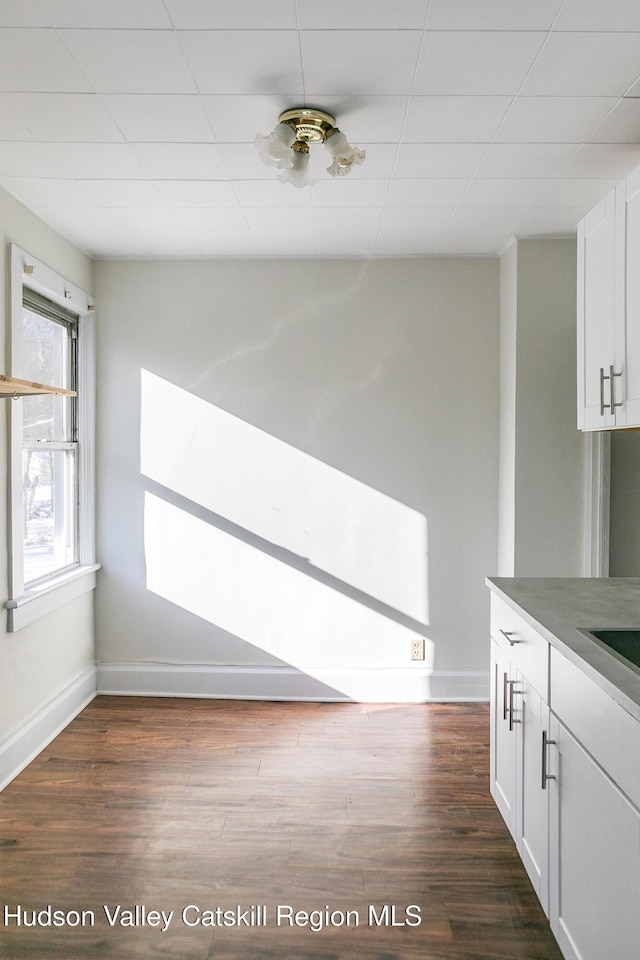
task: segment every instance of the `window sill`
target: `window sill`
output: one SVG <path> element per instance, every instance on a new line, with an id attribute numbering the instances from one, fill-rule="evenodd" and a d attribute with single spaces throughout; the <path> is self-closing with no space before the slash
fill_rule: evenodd
<path id="1" fill-rule="evenodd" d="M 5 603 L 8 613 L 7 632 L 15 632 L 63 605 L 94 589 L 96 585 L 96 572 L 101 568 L 99 563 L 76 568 L 35 587 L 28 589 L 21 597 L 9 600 Z"/>

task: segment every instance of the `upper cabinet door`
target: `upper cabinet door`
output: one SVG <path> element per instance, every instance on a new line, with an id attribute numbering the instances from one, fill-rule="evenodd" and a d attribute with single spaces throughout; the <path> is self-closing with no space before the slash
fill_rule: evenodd
<path id="1" fill-rule="evenodd" d="M 620 308 L 617 300 L 616 281 L 616 196 L 614 189 L 580 223 L 578 229 L 578 279 L 577 300 L 578 326 L 577 330 L 578 360 L 577 380 L 578 388 L 578 429 L 598 430 L 615 427 L 615 409 L 611 410 L 611 373 L 615 371 L 615 314 Z"/>
<path id="2" fill-rule="evenodd" d="M 615 363 L 622 376 L 618 378 L 615 386 L 616 396 L 624 405 L 617 410 L 616 426 L 637 427 L 640 423 L 640 168 L 630 175 L 619 188 L 622 200 L 618 205 L 618 215 L 623 221 L 624 234 L 620 231 L 620 245 L 624 250 L 624 306 L 621 319 L 616 326 Z"/>
<path id="3" fill-rule="evenodd" d="M 595 430 L 640 427 L 640 167 L 603 199 L 578 225 L 577 345 L 578 429 Z"/>

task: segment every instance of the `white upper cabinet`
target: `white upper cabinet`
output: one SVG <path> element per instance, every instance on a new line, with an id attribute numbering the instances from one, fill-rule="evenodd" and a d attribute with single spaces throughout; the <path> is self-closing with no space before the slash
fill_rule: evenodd
<path id="1" fill-rule="evenodd" d="M 577 301 L 578 324 L 577 333 L 578 359 L 577 379 L 578 393 L 578 428 L 584 430 L 620 429 L 640 426 L 640 272 L 637 268 L 640 255 L 640 168 L 606 196 L 578 225 L 578 278 Z"/>
<path id="2" fill-rule="evenodd" d="M 624 346 L 620 345 L 620 363 L 624 365 L 624 393 L 620 396 L 624 401 L 625 427 L 640 427 L 640 167 L 628 177 L 620 189 L 624 202 L 620 204 L 621 210 L 619 217 L 624 228 L 624 288 L 625 298 L 624 319 L 621 325 L 624 336 Z"/>
<path id="3" fill-rule="evenodd" d="M 577 336 L 578 354 L 578 428 L 585 430 L 611 428 L 615 426 L 615 410 L 611 412 L 609 387 L 612 366 L 615 374 L 616 285 L 616 193 L 612 191 L 578 224 L 578 279 L 577 300 L 578 322 Z"/>

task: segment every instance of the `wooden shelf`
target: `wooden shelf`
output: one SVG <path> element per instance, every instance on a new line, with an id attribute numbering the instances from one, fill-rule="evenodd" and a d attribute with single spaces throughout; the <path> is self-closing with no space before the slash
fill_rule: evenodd
<path id="1" fill-rule="evenodd" d="M 13 398 L 17 397 L 48 394 L 68 396 L 77 396 L 75 391 L 23 380 L 11 377 L 0 375 L 0 397 L 9 397 Z"/>

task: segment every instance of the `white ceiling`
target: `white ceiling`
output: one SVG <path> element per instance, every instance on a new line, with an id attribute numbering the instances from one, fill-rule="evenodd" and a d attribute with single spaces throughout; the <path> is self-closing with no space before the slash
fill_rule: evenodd
<path id="1" fill-rule="evenodd" d="M 0 183 L 39 216 L 94 257 L 407 257 L 499 254 L 513 237 L 570 236 L 581 216 L 640 161 L 640 2 L 634 0 L 127 0 L 0 0 Z M 255 153 L 254 137 L 271 131 L 281 111 L 305 103 L 330 111 L 351 142 L 367 150 L 366 162 L 347 177 L 334 180 L 324 171 L 330 160 L 321 144 L 312 148 L 311 164 L 317 185 L 300 189 L 280 184 Z"/>

